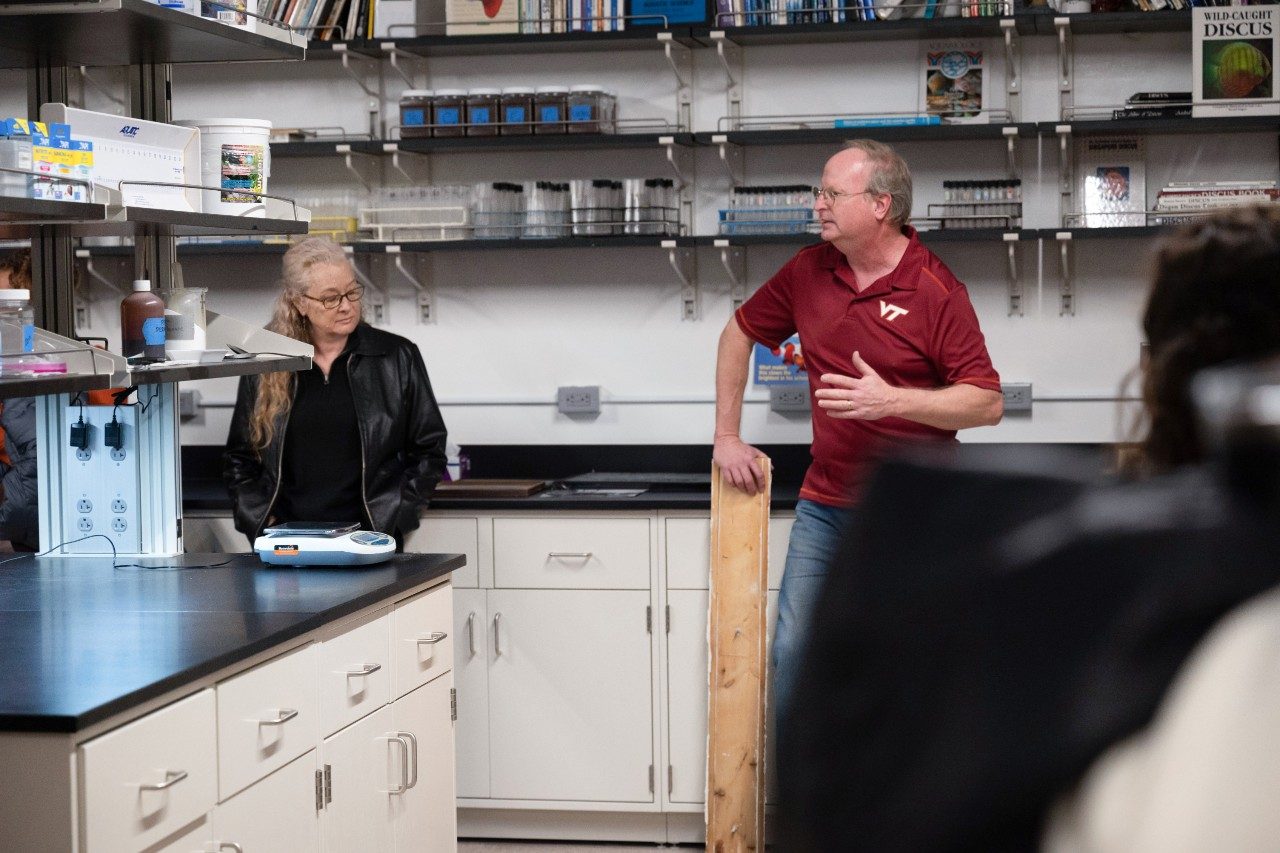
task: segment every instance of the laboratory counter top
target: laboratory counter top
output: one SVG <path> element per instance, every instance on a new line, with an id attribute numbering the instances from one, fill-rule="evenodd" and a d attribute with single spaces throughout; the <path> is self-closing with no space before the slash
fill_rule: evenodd
<path id="1" fill-rule="evenodd" d="M 117 563 L 136 562 L 144 565 L 114 565 L 111 557 L 21 557 L 0 563 L 0 732 L 77 732 L 372 605 L 443 578 L 466 563 L 462 554 L 397 554 L 388 562 L 361 568 L 271 568 L 252 554 L 188 554 L 170 558 L 120 558 Z"/>
<path id="2" fill-rule="evenodd" d="M 706 488 L 694 490 L 650 487 L 633 494 L 636 490 L 627 488 L 605 489 L 594 492 L 578 489 L 558 488 L 554 482 L 531 495 L 510 497 L 455 495 L 442 490 L 433 495 L 430 505 L 431 510 L 510 511 L 536 510 L 607 511 L 630 510 L 710 510 L 710 485 L 708 476 Z M 188 479 L 183 482 L 183 505 L 185 510 L 216 511 L 230 511 L 231 503 L 222 481 Z M 771 494 L 772 510 L 793 510 L 799 497 L 799 487 L 774 485 Z"/>

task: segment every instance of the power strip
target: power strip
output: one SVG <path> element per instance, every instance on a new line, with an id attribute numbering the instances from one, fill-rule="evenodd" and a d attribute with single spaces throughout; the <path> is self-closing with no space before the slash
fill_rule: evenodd
<path id="1" fill-rule="evenodd" d="M 135 404 L 117 406 L 71 406 L 66 409 L 66 420 L 71 426 L 70 434 L 60 444 L 65 457 L 64 504 L 63 509 L 64 530 L 72 537 L 101 534 L 111 538 L 118 553 L 138 553 L 141 549 L 141 527 L 139 521 L 139 483 L 141 472 L 139 461 L 137 420 L 139 407 Z M 91 539 L 64 547 L 65 553 L 99 553 L 107 550 L 101 540 Z M 73 446 L 71 442 L 80 431 L 81 417 L 86 428 L 85 447 Z M 108 446 L 108 439 L 117 433 L 118 448 Z"/>

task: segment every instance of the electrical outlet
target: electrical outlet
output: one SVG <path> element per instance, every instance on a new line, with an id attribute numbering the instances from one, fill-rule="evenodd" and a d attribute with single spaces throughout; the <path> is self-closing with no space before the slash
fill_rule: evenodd
<path id="1" fill-rule="evenodd" d="M 90 514 L 93 510 L 93 503 L 87 498 L 82 498 L 77 501 L 76 507 L 78 512 L 82 514 Z"/>
<path id="2" fill-rule="evenodd" d="M 779 413 L 811 413 L 811 403 L 808 385 L 795 384 L 793 385 L 771 385 L 769 389 L 769 405 L 771 411 Z"/>
<path id="3" fill-rule="evenodd" d="M 600 414 L 600 388 L 597 384 L 591 386 L 560 386 L 557 390 L 557 411 L 562 414 Z"/>
<path id="4" fill-rule="evenodd" d="M 127 528 L 127 523 L 124 518 L 116 517 L 111 520 L 111 528 L 114 532 L 121 533 L 125 532 Z"/>
<path id="5" fill-rule="evenodd" d="M 80 532 L 87 533 L 93 531 L 93 521 L 88 517 L 81 516 L 77 521 L 77 527 Z"/>
<path id="6" fill-rule="evenodd" d="M 1018 412 L 1032 412 L 1032 383 L 1002 383 L 1001 387 L 1004 403 L 1004 409 L 1005 413 Z"/>

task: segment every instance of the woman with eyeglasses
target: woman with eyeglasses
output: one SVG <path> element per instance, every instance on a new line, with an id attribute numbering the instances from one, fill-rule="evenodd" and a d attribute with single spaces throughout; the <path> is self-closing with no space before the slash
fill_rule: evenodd
<path id="1" fill-rule="evenodd" d="M 362 288 L 342 247 L 323 238 L 309 238 L 292 247 L 284 256 L 282 286 L 268 330 L 311 344 L 315 349 L 312 368 L 294 373 L 276 372 L 242 378 L 224 457 L 224 476 L 233 502 L 235 526 L 252 540 L 268 525 L 293 521 L 360 522 L 361 527 L 394 535 L 402 546 L 404 536 L 419 525 L 419 515 L 444 471 L 446 431 L 419 349 L 409 340 L 362 323 Z"/>

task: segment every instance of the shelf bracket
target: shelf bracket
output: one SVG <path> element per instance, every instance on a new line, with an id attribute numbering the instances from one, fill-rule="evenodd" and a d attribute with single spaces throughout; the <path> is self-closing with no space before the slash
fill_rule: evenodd
<path id="1" fill-rule="evenodd" d="M 696 254 L 694 248 L 678 246 L 675 240 L 662 240 L 661 247 L 667 250 L 668 261 L 681 283 L 681 319 L 685 321 L 697 321 L 699 317 L 699 291 L 696 270 Z"/>
<path id="2" fill-rule="evenodd" d="M 658 141 L 664 149 L 666 158 L 682 188 L 691 183 L 691 175 L 687 174 L 689 155 L 685 146 L 677 146 L 673 136 L 661 136 Z"/>
<path id="3" fill-rule="evenodd" d="M 358 156 L 369 156 L 364 155 L 360 152 L 353 151 L 351 145 L 346 143 L 340 143 L 335 146 L 335 151 L 342 156 L 345 167 L 356 179 L 366 191 L 372 192 L 372 187 L 371 183 L 361 172 L 355 165 L 355 158 Z"/>
<path id="4" fill-rule="evenodd" d="M 1054 17 L 1054 24 L 1057 34 L 1058 68 L 1058 85 L 1060 105 L 1059 120 L 1066 120 L 1073 104 L 1073 85 L 1074 69 L 1072 38 L 1069 17 Z"/>
<path id="5" fill-rule="evenodd" d="M 403 79 L 410 89 L 419 88 L 412 70 L 408 74 L 400 65 L 400 58 L 407 60 L 413 65 L 420 67 L 425 78 L 426 75 L 425 58 L 408 52 L 397 47 L 393 41 L 381 44 L 382 51 L 388 55 L 390 65 L 393 71 Z"/>
<path id="6" fill-rule="evenodd" d="M 419 280 L 416 274 L 406 267 L 399 246 L 387 246 L 386 251 L 391 258 L 396 269 L 400 274 L 417 291 L 418 319 L 419 324 L 429 324 L 434 322 L 433 300 L 430 290 L 426 284 Z"/>
<path id="7" fill-rule="evenodd" d="M 76 258 L 84 261 L 85 269 L 88 278 L 106 288 L 116 295 L 123 296 L 124 291 L 95 268 L 91 251 L 87 249 L 75 249 Z"/>
<path id="8" fill-rule="evenodd" d="M 1002 236 L 1006 244 L 1007 256 L 1007 267 L 1009 302 L 1008 307 L 1008 316 L 1024 316 L 1022 285 L 1018 275 L 1017 260 L 1018 234 L 1014 233 L 1007 233 Z"/>
<path id="9" fill-rule="evenodd" d="M 100 94 L 117 107 L 115 112 L 120 115 L 125 115 L 128 111 L 128 100 L 120 97 L 93 79 L 86 66 L 78 66 L 78 73 L 82 87 L 82 93 L 88 89 L 92 89 Z"/>
<path id="10" fill-rule="evenodd" d="M 663 46 L 664 56 L 673 71 L 676 82 L 676 124 L 678 129 L 687 132 L 692 126 L 692 98 L 693 70 L 692 49 L 675 43 L 673 33 L 657 33 L 657 39 Z"/>
<path id="11" fill-rule="evenodd" d="M 728 141 L 727 134 L 714 134 L 712 138 L 712 143 L 718 146 L 719 161 L 728 175 L 732 186 L 741 185 L 744 181 L 744 156 L 742 146 Z"/>
<path id="12" fill-rule="evenodd" d="M 353 53 L 347 49 L 346 45 L 335 44 L 333 49 L 340 55 L 342 68 L 357 84 L 366 95 L 371 98 L 378 98 L 381 94 L 375 89 L 371 88 L 364 78 L 362 71 L 353 67 L 353 59 L 376 66 L 377 60 L 358 53 Z"/>
<path id="13" fill-rule="evenodd" d="M 377 295 L 375 299 L 369 300 L 370 322 L 374 325 L 384 325 L 388 320 L 388 295 L 385 289 L 377 285 L 361 268 L 358 255 L 356 255 L 352 246 L 345 244 L 342 248 L 349 258 L 355 278 L 369 291 Z"/>
<path id="14" fill-rule="evenodd" d="M 1012 17 L 1003 17 L 1000 22 L 1003 36 L 1006 65 L 1006 90 L 1008 101 L 1008 109 L 1013 121 L 1018 121 L 1021 114 L 1021 56 L 1020 43 L 1016 37 L 1016 20 Z"/>
<path id="15" fill-rule="evenodd" d="M 1060 259 L 1060 305 L 1059 316 L 1075 315 L 1073 272 L 1071 264 L 1072 258 L 1072 232 L 1057 232 L 1055 236 L 1059 245 Z"/>
<path id="16" fill-rule="evenodd" d="M 1002 130 L 1006 143 L 1007 172 L 1011 179 L 1015 179 L 1019 177 L 1017 155 L 1018 127 L 1005 126 Z"/>
<path id="17" fill-rule="evenodd" d="M 390 155 L 390 164 L 393 170 L 397 172 L 412 184 L 423 182 L 429 183 L 431 179 L 430 158 L 428 154 L 410 151 L 402 151 L 396 142 L 383 143 L 383 152 Z M 401 162 L 401 155 L 426 164 L 425 175 L 416 176 L 410 173 Z"/>
<path id="18" fill-rule="evenodd" d="M 742 47 L 728 38 L 723 30 L 712 30 L 710 35 L 716 46 L 716 54 L 726 79 L 726 116 L 730 119 L 732 127 L 736 127 L 741 118 L 744 71 Z"/>
<path id="19" fill-rule="evenodd" d="M 1072 127 L 1068 124 L 1061 124 L 1056 126 L 1055 130 L 1058 140 L 1060 213 L 1060 222 L 1065 223 L 1065 217 L 1069 214 L 1074 212 L 1075 162 L 1072 147 Z"/>
<path id="20" fill-rule="evenodd" d="M 717 239 L 714 243 L 715 247 L 719 249 L 720 260 L 730 279 L 730 292 L 731 308 L 735 313 L 746 300 L 746 271 L 745 250 L 740 246 L 731 246 L 728 240 Z"/>

